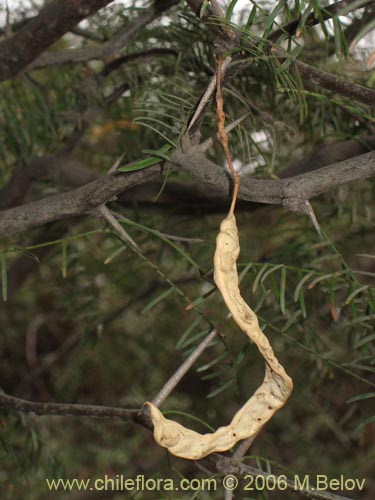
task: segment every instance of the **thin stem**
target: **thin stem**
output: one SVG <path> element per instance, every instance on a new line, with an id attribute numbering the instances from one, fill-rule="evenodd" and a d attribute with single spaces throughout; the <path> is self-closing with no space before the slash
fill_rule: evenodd
<path id="1" fill-rule="evenodd" d="M 224 492 L 224 500 L 232 500 L 233 498 L 233 491 L 231 490 L 226 489 Z"/>
<path id="2" fill-rule="evenodd" d="M 140 409 L 130 409 L 92 405 L 73 404 L 53 403 L 43 403 L 25 400 L 8 395 L 0 391 L 0 407 L 15 411 L 27 413 L 33 413 L 38 415 L 83 416 L 101 418 L 127 418 L 136 415 L 140 412 Z"/>
<path id="3" fill-rule="evenodd" d="M 260 431 L 241 442 L 237 448 L 236 449 L 232 456 L 231 461 L 233 464 L 237 464 L 241 462 L 243 458 L 246 454 L 258 435 L 259 433 Z"/>
<path id="4" fill-rule="evenodd" d="M 174 389 L 190 369 L 194 363 L 200 356 L 205 349 L 209 346 L 212 341 L 217 336 L 218 330 L 222 323 L 231 317 L 230 312 L 219 326 L 211 330 L 207 336 L 203 340 L 182 364 L 170 378 L 155 397 L 152 402 L 156 407 L 160 406 L 167 398 Z"/>
<path id="5" fill-rule="evenodd" d="M 228 138 L 227 134 L 225 130 L 225 117 L 223 100 L 221 90 L 222 66 L 223 62 L 220 56 L 217 57 L 218 63 L 216 78 L 217 76 L 216 85 L 216 92 L 217 114 L 217 119 L 218 131 L 221 143 L 223 147 L 230 171 L 232 175 L 233 183 L 234 184 L 233 191 L 231 207 L 230 206 L 229 214 L 233 214 L 238 194 L 239 186 L 239 177 L 233 165 L 230 153 L 228 146 Z"/>

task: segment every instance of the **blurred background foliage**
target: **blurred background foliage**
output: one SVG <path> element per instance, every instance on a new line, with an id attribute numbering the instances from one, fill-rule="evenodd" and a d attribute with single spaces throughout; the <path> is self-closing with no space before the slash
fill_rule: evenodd
<path id="1" fill-rule="evenodd" d="M 138 407 L 152 398 L 209 330 L 227 316 L 222 300 L 213 288 L 212 268 L 215 237 L 224 212 L 206 213 L 198 206 L 162 205 L 149 203 L 112 204 L 125 218 L 121 221 L 141 250 L 136 252 L 96 219 L 74 219 L 64 237 L 54 238 L 63 221 L 2 243 L 2 301 L 0 309 L 1 387 L 9 394 L 32 400 Z M 312 201 L 322 232 L 321 240 L 305 217 L 288 214 L 279 207 L 245 207 L 238 210 L 241 251 L 239 266 L 242 293 L 259 315 L 260 322 L 296 387 L 289 402 L 262 431 L 245 462 L 278 473 L 371 478 L 374 470 L 375 320 L 374 179 L 339 188 Z M 124 163 L 147 156 L 144 149 L 158 149 L 167 141 L 175 142 L 215 68 L 215 36 L 181 3 L 143 29 L 124 49 L 124 55 L 157 47 L 176 51 L 129 62 L 103 77 L 103 63 L 68 64 L 32 71 L 0 86 L 0 182 L 5 186 L 16 165 L 25 165 L 36 156 L 56 153 L 83 125 L 87 128 L 74 149 L 75 157 L 97 174 L 104 174 L 123 153 Z M 276 178 L 283 169 L 321 145 L 352 139 L 360 141 L 375 132 L 374 113 L 365 106 L 303 83 L 274 57 L 259 54 L 252 63 L 231 80 L 224 91 L 227 124 L 247 112 L 248 116 L 230 135 L 230 150 L 242 174 Z M 51 498 L 44 484 L 44 477 L 99 477 L 105 474 L 154 477 L 204 477 L 192 464 L 169 456 L 155 445 L 150 432 L 132 423 L 71 417 L 39 417 L 0 410 L 0 481 L 4 486 L 4 498 Z M 372 34 L 362 10 L 307 28 L 303 24 L 310 12 L 321 13 L 326 2 L 281 1 L 226 5 L 227 18 L 237 32 L 265 44 L 271 31 L 300 16 L 300 36 L 276 41 L 293 56 L 364 85 L 374 88 L 374 67 L 365 67 L 372 51 L 359 41 Z M 200 431 L 226 423 L 262 381 L 264 364 L 254 347 L 230 320 L 220 327 L 220 334 L 162 407 L 183 413 L 175 418 Z M 81 25 L 100 41 L 110 40 L 114 33 L 144 11 L 146 5 L 115 2 Z M 49 246 L 48 254 L 19 290 L 7 298 L 13 269 L 21 255 L 32 261 L 41 245 Z M 92 43 L 87 38 L 69 33 L 50 50 L 57 51 Z M 213 108 L 203 122 L 202 141 L 213 136 L 217 127 Z M 38 197 L 57 192 L 49 182 L 35 183 L 28 197 Z M 90 74 L 101 79 L 100 92 L 91 95 L 81 89 Z M 26 3 L 11 14 L 14 21 L 30 16 L 33 8 Z M 191 492 L 180 498 L 222 498 L 222 493 Z M 218 163 L 225 164 L 220 146 L 215 144 L 207 154 Z M 364 492 L 356 492 L 356 498 L 373 498 L 373 476 Z M 184 173 L 169 173 L 165 183 L 188 180 Z M 121 96 L 108 106 L 105 99 L 125 83 Z M 286 498 L 282 494 L 262 491 L 253 498 Z M 81 123 L 82 110 L 89 108 L 96 111 Z M 133 498 L 148 498 L 143 492 Z M 192 301 L 196 307 L 185 310 Z"/>

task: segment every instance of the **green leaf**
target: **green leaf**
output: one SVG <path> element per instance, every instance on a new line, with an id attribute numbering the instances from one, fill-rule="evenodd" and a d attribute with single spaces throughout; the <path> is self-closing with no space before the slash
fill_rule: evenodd
<path id="1" fill-rule="evenodd" d="M 367 392 L 369 393 L 364 393 L 353 397 L 347 400 L 346 403 L 351 403 L 365 399 L 371 398 L 375 398 L 375 392 Z"/>
<path id="2" fill-rule="evenodd" d="M 239 0 L 231 0 L 231 1 L 226 12 L 226 20 L 230 22 L 231 20 L 232 15 L 234 8 L 238 1 Z M 201 15 L 200 17 L 202 17 Z"/>
<path id="3" fill-rule="evenodd" d="M 205 274 L 200 268 L 198 263 L 191 258 L 192 257 L 176 244 L 161 233 L 159 231 L 143 225 L 139 223 L 133 221 L 124 217 L 119 220 L 120 224 L 121 223 L 127 224 L 131 226 L 139 228 L 139 229 L 155 236 L 162 241 L 167 244 L 171 247 L 177 252 L 181 255 L 196 268 L 203 274 Z"/>
<path id="4" fill-rule="evenodd" d="M 197 368 L 197 372 L 201 372 L 205 371 L 213 366 L 219 362 L 227 357 L 227 352 L 225 352 L 223 353 L 209 362 Z"/>
<path id="5" fill-rule="evenodd" d="M 211 391 L 207 396 L 207 398 L 212 398 L 216 396 L 224 391 L 235 383 L 235 379 L 233 378 L 232 378 L 224 384 L 217 388 Z"/>
<path id="6" fill-rule="evenodd" d="M 140 161 L 134 162 L 119 168 L 117 171 L 124 172 L 128 172 L 141 170 L 152 166 L 157 164 L 166 159 L 165 154 L 172 149 L 172 145 L 166 144 L 158 150 L 152 151 L 153 155 Z M 152 150 L 145 150 L 149 152 Z"/>
<path id="7" fill-rule="evenodd" d="M 375 340 L 375 333 L 368 335 L 357 342 L 355 343 L 354 347 L 357 349 Z"/>
<path id="8" fill-rule="evenodd" d="M 208 297 L 214 292 L 217 290 L 216 286 L 213 287 L 209 289 L 209 290 L 193 301 L 186 307 L 186 310 L 190 310 L 195 308 L 195 307 L 199 305 Z"/>
<path id="9" fill-rule="evenodd" d="M 335 275 L 335 273 L 330 273 L 322 276 L 320 276 L 314 279 L 308 286 L 308 290 L 310 290 L 316 286 L 320 282 L 328 279 Z"/>
<path id="10" fill-rule="evenodd" d="M 269 33 L 271 30 L 276 18 L 283 9 L 286 2 L 286 0 L 280 0 L 277 4 L 273 10 L 269 15 L 267 19 L 267 21 L 264 33 L 262 38 L 266 38 Z"/>
<path id="11" fill-rule="evenodd" d="M 253 309 L 256 313 L 260 310 L 264 303 L 267 298 L 271 292 L 271 290 L 270 289 L 266 289 L 266 288 L 262 283 L 261 287 L 262 289 L 262 293 L 259 299 Z"/>
<path id="12" fill-rule="evenodd" d="M 253 281 L 252 292 L 254 293 L 257 289 L 259 283 L 262 276 L 262 275 L 268 267 L 268 263 L 263 264 L 263 265 L 255 278 L 254 283 Z"/>
<path id="13" fill-rule="evenodd" d="M 201 419 L 195 416 L 181 411 L 173 410 L 168 410 L 164 412 L 163 413 L 164 416 L 171 415 L 177 415 L 184 416 L 201 424 L 205 427 L 211 432 L 215 432 L 215 429 L 207 423 Z"/>
<path id="14" fill-rule="evenodd" d="M 250 344 L 251 343 L 247 342 L 246 343 L 240 351 L 238 355 L 236 360 L 236 364 L 237 366 L 240 365 L 244 358 L 246 353 L 249 348 Z"/>
<path id="15" fill-rule="evenodd" d="M 313 6 L 310 1 L 307 7 L 303 13 L 300 19 L 299 26 L 299 30 L 300 28 L 301 32 L 305 32 L 305 24 L 308 16 L 309 16 L 313 9 Z"/>
<path id="16" fill-rule="evenodd" d="M 305 301 L 305 297 L 302 291 L 299 295 L 299 300 L 300 308 L 302 312 L 303 318 L 306 319 L 307 317 Z"/>
<path id="17" fill-rule="evenodd" d="M 180 350 L 180 349 L 184 347 L 186 341 L 195 328 L 200 324 L 202 318 L 198 318 L 188 326 L 179 339 L 176 344 L 176 349 Z"/>
<path id="18" fill-rule="evenodd" d="M 61 264 L 61 272 L 64 279 L 66 278 L 67 274 L 67 241 L 65 238 L 62 242 Z"/>
<path id="19" fill-rule="evenodd" d="M 340 30 L 341 27 L 340 22 L 337 16 L 334 16 L 333 19 L 334 37 L 335 53 L 338 58 L 342 53 L 341 41 Z"/>
<path id="20" fill-rule="evenodd" d="M 159 294 L 146 304 L 146 306 L 142 309 L 141 314 L 144 314 L 149 311 L 160 302 L 174 291 L 174 287 L 171 287 L 166 290 L 160 294 Z"/>
<path id="21" fill-rule="evenodd" d="M 185 341 L 181 346 L 181 348 L 185 348 L 184 349 L 194 343 L 195 343 L 195 341 L 207 336 L 210 332 L 212 330 L 208 329 L 207 329 L 200 331 L 193 335 L 187 339 Z"/>
<path id="22" fill-rule="evenodd" d="M 240 274 L 239 272 L 239 283 L 241 283 L 243 279 L 248 272 L 253 266 L 253 263 L 251 262 L 247 264 L 241 272 Z"/>
<path id="23" fill-rule="evenodd" d="M 199 18 L 202 19 L 204 16 L 207 9 L 209 5 L 209 1 L 207 0 L 203 0 L 203 2 L 201 6 L 199 14 Z"/>
<path id="24" fill-rule="evenodd" d="M 301 310 L 297 310 L 288 320 L 285 324 L 281 331 L 283 333 L 287 332 L 287 331 L 290 327 L 302 313 L 302 311 Z"/>
<path id="25" fill-rule="evenodd" d="M 4 302 L 8 301 L 7 300 L 8 293 L 7 284 L 7 258 L 5 253 L 1 253 L 1 266 L 2 286 L 2 297 Z"/>
<path id="26" fill-rule="evenodd" d="M 315 274 L 315 271 L 311 271 L 300 280 L 295 289 L 294 296 L 294 301 L 297 302 L 302 288 L 304 284 L 311 276 Z"/>
<path id="27" fill-rule="evenodd" d="M 248 33 L 250 33 L 250 29 L 252 25 L 256 15 L 257 10 L 257 6 L 258 5 L 254 4 L 251 11 L 245 27 L 243 32 L 247 33 L 242 37 L 241 44 L 243 46 L 245 46 L 247 44 L 249 36 Z"/>
<path id="28" fill-rule="evenodd" d="M 345 302 L 346 305 L 350 304 L 350 303 L 353 299 L 353 298 L 369 288 L 369 286 L 367 285 L 363 285 L 365 286 L 360 287 L 352 292 L 348 297 Z"/>
<path id="29" fill-rule="evenodd" d="M 275 272 L 277 270 L 283 267 L 283 264 L 278 264 L 280 265 L 273 266 L 262 275 L 260 282 L 263 283 L 270 274 Z"/>
<path id="30" fill-rule="evenodd" d="M 280 308 L 282 313 L 284 314 L 285 312 L 285 302 L 286 282 L 286 269 L 284 266 L 281 270 L 280 292 Z"/>
<path id="31" fill-rule="evenodd" d="M 212 373 L 207 374 L 201 377 L 201 380 L 209 380 L 220 376 L 227 372 L 227 371 L 232 369 L 232 367 L 228 365 L 223 368 L 221 368 L 218 370 Z"/>
<path id="32" fill-rule="evenodd" d="M 361 29 L 360 29 L 358 33 L 353 40 L 350 45 L 350 51 L 353 51 L 360 40 L 371 31 L 375 28 L 375 19 L 374 19 L 368 23 Z"/>
<path id="33" fill-rule="evenodd" d="M 104 260 L 104 264 L 107 265 L 111 263 L 114 259 L 124 251 L 127 250 L 127 246 L 125 245 L 122 246 L 118 248 L 114 251 Z"/>
<path id="34" fill-rule="evenodd" d="M 355 432 L 359 431 L 361 429 L 371 423 L 375 422 L 375 416 L 372 416 L 366 419 L 362 422 L 355 428 Z"/>

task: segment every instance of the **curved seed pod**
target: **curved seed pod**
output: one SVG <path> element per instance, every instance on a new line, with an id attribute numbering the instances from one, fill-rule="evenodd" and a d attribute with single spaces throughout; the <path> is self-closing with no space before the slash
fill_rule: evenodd
<path id="1" fill-rule="evenodd" d="M 236 265 L 240 250 L 238 232 L 235 217 L 231 211 L 222 222 L 216 242 L 216 250 L 214 258 L 214 279 L 233 318 L 244 333 L 256 344 L 266 363 L 266 370 L 263 383 L 254 394 L 236 414 L 228 426 L 218 428 L 214 433 L 201 434 L 189 429 L 174 421 L 165 418 L 156 406 L 151 403 L 145 403 L 150 407 L 152 420 L 154 427 L 154 438 L 159 445 L 166 448 L 176 456 L 188 459 L 199 459 L 213 452 L 226 451 L 233 447 L 237 441 L 256 435 L 279 408 L 283 406 L 291 394 L 293 386 L 292 381 L 276 358 L 268 340 L 260 328 L 257 317 L 240 295 Z"/>

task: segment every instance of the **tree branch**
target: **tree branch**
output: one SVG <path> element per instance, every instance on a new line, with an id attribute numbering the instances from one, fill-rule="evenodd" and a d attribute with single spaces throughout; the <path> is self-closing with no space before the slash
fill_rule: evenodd
<path id="1" fill-rule="evenodd" d="M 130 173 L 126 175 L 111 174 L 99 178 L 81 187 L 74 190 L 49 197 L 23 205 L 0 212 L 0 237 L 4 237 L 17 233 L 51 222 L 85 214 L 104 203 L 108 202 L 118 194 L 132 187 L 158 178 L 161 171 L 160 164 L 147 169 Z"/>
<path id="2" fill-rule="evenodd" d="M 355 0 L 342 0 L 335 3 L 320 8 L 321 19 L 317 18 L 313 12 L 307 16 L 304 26 L 307 28 L 314 26 L 321 23 L 321 20 L 329 20 L 345 9 L 346 14 L 350 12 L 364 8 L 374 2 L 370 0 L 365 3 L 360 5 L 359 6 Z M 298 18 L 275 30 L 268 35 L 268 40 L 274 42 L 281 36 L 284 34 L 291 36 L 295 35 L 302 19 Z"/>
<path id="3" fill-rule="evenodd" d="M 123 174 L 110 174 L 102 177 L 74 190 L 46 198 L 0 212 L 0 237 L 4 237 L 55 221 L 86 214 L 129 188 L 155 180 L 160 176 L 161 166 L 157 165 L 140 171 Z M 329 165 L 314 171 L 284 179 L 276 180 L 245 177 L 241 180 L 239 199 L 258 203 L 279 204 L 291 212 L 305 213 L 306 203 L 309 199 L 340 185 L 375 176 L 375 152 L 373 151 L 353 158 Z M 186 155 L 177 149 L 172 158 L 172 163 L 189 172 L 197 182 L 214 190 L 229 198 L 231 182 L 224 170 L 200 153 L 192 151 Z"/>
<path id="4" fill-rule="evenodd" d="M 260 179 L 249 177 L 242 178 L 239 193 L 239 199 L 260 203 L 281 204 L 290 211 L 300 212 L 305 201 L 340 185 L 355 181 L 368 178 L 375 175 L 375 152 L 371 152 L 340 162 L 332 164 L 314 171 L 288 178 L 279 180 Z M 177 151 L 173 157 L 173 162 L 191 174 L 195 180 L 224 194 L 229 197 L 230 181 L 225 171 L 202 155 L 194 152 L 186 154 Z"/>
<path id="5" fill-rule="evenodd" d="M 207 335 L 198 345 L 193 351 L 185 360 L 168 380 L 159 392 L 152 401 L 154 405 L 158 407 L 163 403 L 186 374 L 190 369 L 195 362 L 215 338 L 218 332 L 218 328 L 213 328 Z M 230 315 L 226 316 L 229 317 Z"/>
<path id="6" fill-rule="evenodd" d="M 54 0 L 45 5 L 40 11 L 38 15 L 33 18 L 19 29 L 14 35 L 0 42 L 0 81 L 12 78 L 69 30 L 83 20 L 95 13 L 103 7 L 112 2 L 112 0 L 82 0 L 78 2 L 75 0 Z"/>
<path id="7" fill-rule="evenodd" d="M 92 405 L 73 404 L 53 403 L 44 403 L 29 401 L 11 396 L 8 395 L 3 392 L 0 392 L 0 407 L 11 410 L 26 413 L 34 413 L 38 415 L 71 416 L 83 416 L 99 418 L 113 418 L 130 419 L 128 418 L 140 414 L 142 410 L 138 409 L 130 409 Z"/>
<path id="8" fill-rule="evenodd" d="M 301 61 L 294 60 L 291 66 L 297 69 L 302 78 L 303 79 L 308 81 L 313 84 L 324 88 L 330 91 L 335 92 L 343 96 L 361 103 L 371 106 L 375 106 L 375 90 L 357 84 L 333 74 L 324 71 L 307 64 Z"/>
<path id="9" fill-rule="evenodd" d="M 29 65 L 29 69 L 38 69 L 61 64 L 86 62 L 90 60 L 100 60 L 107 62 L 122 54 L 124 47 L 137 36 L 139 32 L 159 16 L 166 10 L 172 6 L 177 4 L 180 0 L 170 0 L 165 2 L 154 2 L 149 8 L 145 9 L 135 18 L 125 26 L 119 29 L 112 38 L 103 44 L 64 50 L 46 53 L 41 56 Z"/>
<path id="10" fill-rule="evenodd" d="M 335 75 L 323 71 L 308 64 L 295 59 L 288 67 L 289 71 L 298 71 L 303 80 L 316 85 L 330 91 L 336 92 L 339 94 L 367 105 L 375 106 L 375 90 L 359 85 Z M 245 62 L 241 64 L 239 59 L 234 67 L 228 68 L 227 74 L 223 84 L 225 84 L 228 79 L 232 78 L 252 63 L 252 58 L 247 58 Z M 196 13 L 200 11 L 201 0 L 188 0 L 189 7 Z M 275 49 L 273 55 L 283 61 L 288 58 L 288 53 L 280 49 Z M 234 36 L 230 43 L 232 49 L 241 44 L 241 40 L 239 36 Z M 258 50 L 256 45 L 252 42 L 248 42 L 249 47 L 254 51 Z M 271 45 L 265 44 L 263 51 L 266 55 Z M 209 30 L 214 31 L 213 25 L 208 23 Z"/>

